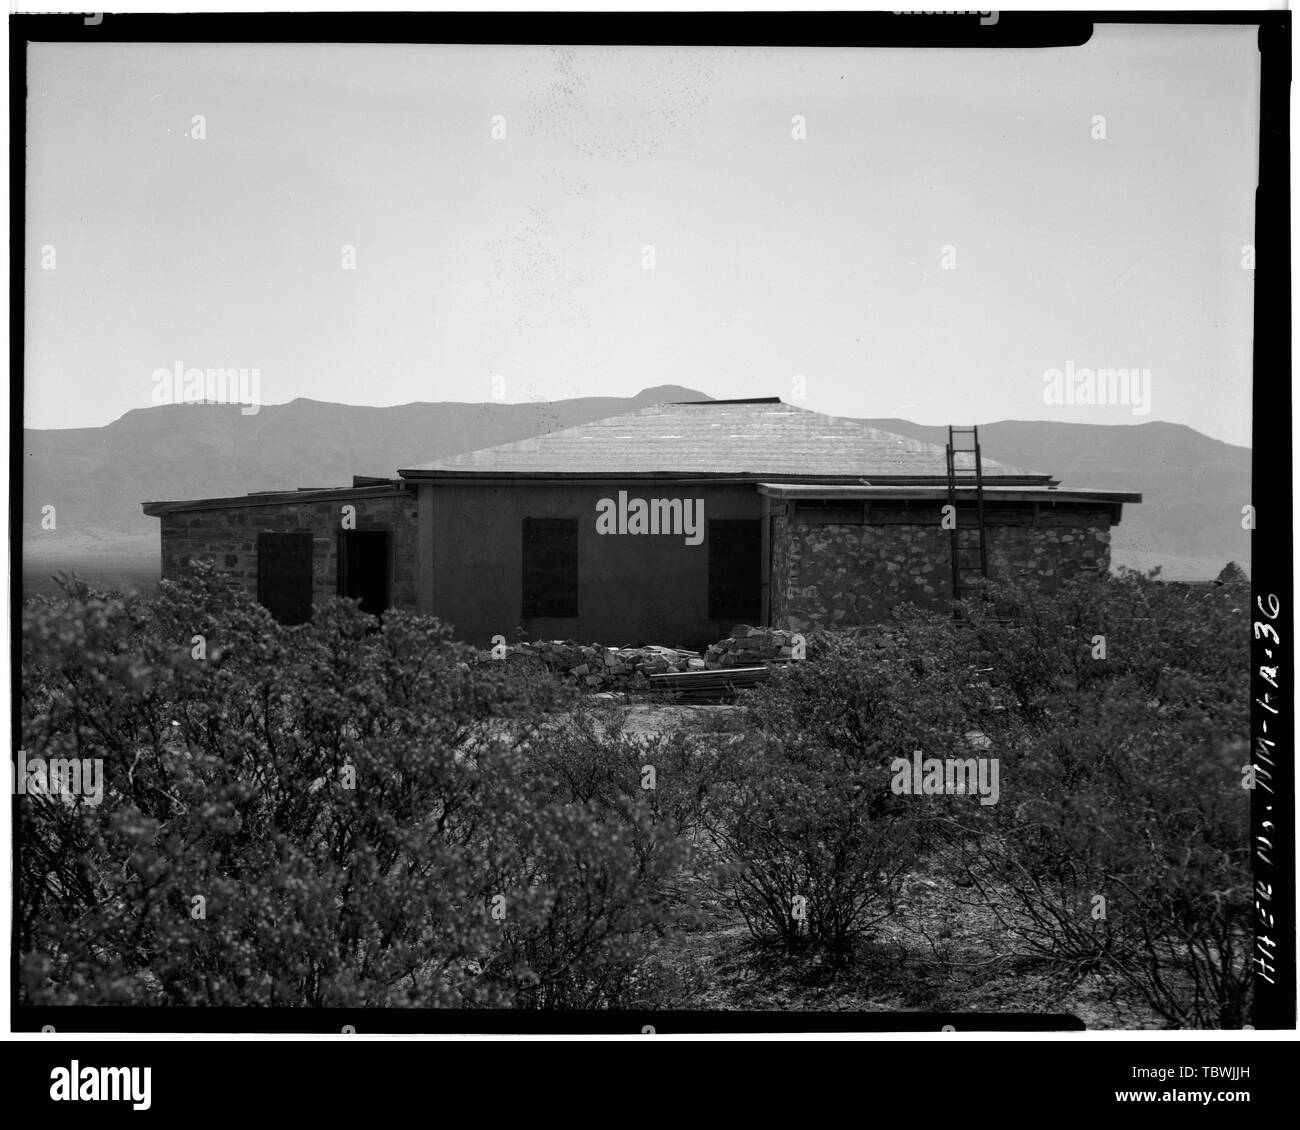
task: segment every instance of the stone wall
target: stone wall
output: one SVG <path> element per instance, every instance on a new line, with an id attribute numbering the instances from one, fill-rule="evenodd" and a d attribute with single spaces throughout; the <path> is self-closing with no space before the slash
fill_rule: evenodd
<path id="1" fill-rule="evenodd" d="M 943 608 L 952 596 L 950 532 L 941 527 L 939 506 L 889 510 L 872 507 L 864 524 L 832 524 L 810 520 L 787 504 L 786 512 L 773 515 L 771 624 L 798 631 L 818 626 L 856 626 L 886 621 L 895 606 L 907 602 Z M 986 521 L 986 545 L 990 577 L 1053 587 L 1069 576 L 1109 569 L 1110 513 L 1102 509 L 1042 508 L 1036 517 L 1031 510 L 991 515 Z M 966 528 L 973 518 L 959 510 L 959 527 Z M 976 541 L 973 530 L 962 539 Z"/>
<path id="2" fill-rule="evenodd" d="M 415 492 L 404 491 L 371 497 L 341 495 L 329 501 L 258 504 L 252 499 L 241 506 L 168 512 L 161 516 L 162 578 L 174 579 L 191 559 L 204 559 L 238 579 L 252 596 L 257 594 L 257 533 L 307 531 L 313 532 L 313 605 L 337 595 L 337 542 L 345 504 L 356 507 L 356 529 L 385 529 L 391 531 L 393 560 L 392 601 L 394 607 L 416 609 L 417 518 Z"/>

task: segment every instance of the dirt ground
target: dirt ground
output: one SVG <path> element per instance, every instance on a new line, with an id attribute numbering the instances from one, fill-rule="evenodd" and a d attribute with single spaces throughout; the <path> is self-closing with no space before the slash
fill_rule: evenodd
<path id="1" fill-rule="evenodd" d="M 729 730 L 739 725 L 742 714 L 741 708 L 734 704 L 709 705 L 635 702 L 625 706 L 625 732 L 630 735 L 658 736 L 680 730 L 693 730 L 699 732 L 716 732 Z"/>

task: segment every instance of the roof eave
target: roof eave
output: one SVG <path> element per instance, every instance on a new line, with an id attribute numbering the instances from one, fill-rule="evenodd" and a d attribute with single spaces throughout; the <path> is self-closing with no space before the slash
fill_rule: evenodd
<path id="1" fill-rule="evenodd" d="M 941 486 L 892 484 L 850 485 L 766 481 L 757 483 L 758 492 L 769 497 L 786 499 L 835 497 L 850 500 L 893 499 L 940 499 L 948 497 L 946 484 Z M 1002 501 L 1067 502 L 1141 503 L 1142 493 L 1107 489 L 1063 488 L 1052 486 L 1013 484 L 1004 480 L 991 484 L 986 479 L 983 489 L 984 497 Z M 955 492 L 962 497 L 973 497 L 977 494 L 975 484 L 959 484 Z"/>
<path id="2" fill-rule="evenodd" d="M 354 498 L 371 498 L 402 495 L 410 489 L 404 484 L 395 482 L 385 486 L 327 488 L 318 490 L 276 491 L 244 495 L 190 500 L 145 502 L 141 504 L 144 515 L 158 517 L 168 513 L 217 509 L 234 509 L 252 506 L 262 506 L 324 502 Z"/>
<path id="3" fill-rule="evenodd" d="M 823 474 L 773 474 L 769 472 L 633 471 L 619 470 L 599 471 L 541 471 L 432 468 L 410 468 L 397 471 L 406 482 L 435 481 L 443 483 L 558 481 L 587 482 L 606 482 L 628 480 L 668 480 L 682 482 L 741 483 L 764 484 L 776 480 L 788 484 L 838 486 L 859 486 L 867 476 L 860 474 L 829 475 Z M 941 475 L 883 475 L 877 473 L 870 475 L 871 481 L 899 487 L 941 485 L 946 489 L 946 478 Z M 1047 489 L 1058 482 L 1049 475 L 1037 474 L 985 475 L 985 482 L 995 481 L 1002 486 L 1018 486 Z"/>

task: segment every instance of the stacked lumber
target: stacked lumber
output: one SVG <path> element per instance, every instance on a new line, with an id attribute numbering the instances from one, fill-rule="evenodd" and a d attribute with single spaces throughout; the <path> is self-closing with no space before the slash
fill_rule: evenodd
<path id="1" fill-rule="evenodd" d="M 734 698 L 737 691 L 758 685 L 769 678 L 772 669 L 769 665 L 744 668 L 731 668 L 651 675 L 649 679 L 651 691 L 678 699 L 693 702 L 721 702 Z"/>

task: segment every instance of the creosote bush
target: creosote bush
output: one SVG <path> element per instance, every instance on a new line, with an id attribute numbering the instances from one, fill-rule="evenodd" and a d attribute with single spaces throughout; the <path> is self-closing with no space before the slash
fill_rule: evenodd
<path id="1" fill-rule="evenodd" d="M 891 762 L 922 744 L 933 746 L 957 740 L 956 719 L 944 698 L 921 693 L 926 663 L 906 658 L 905 643 L 882 647 L 865 635 L 820 635 L 810 642 L 809 661 L 787 668 L 746 700 L 750 730 L 731 753 L 711 811 L 710 828 L 729 866 L 721 890 L 758 938 L 777 938 L 790 950 L 812 943 L 840 962 L 851 957 L 855 941 L 894 914 L 904 879 L 924 846 L 926 808 L 891 792 Z"/>
<path id="2" fill-rule="evenodd" d="M 1170 1025 L 1238 1028 L 1248 1020 L 1252 941 L 1248 791 L 1241 786 L 1248 761 L 1250 592 L 1243 576 L 1212 586 L 1162 584 L 1134 573 L 1117 578 L 1073 582 L 1055 596 L 995 589 L 999 619 L 973 608 L 969 636 L 977 650 L 993 657 L 992 699 L 1005 705 L 979 718 L 1004 762 L 1002 801 L 983 814 L 948 806 L 957 849 L 982 901 L 1014 940 L 1015 948 L 1080 974 L 1093 973 L 1131 990 Z"/>
<path id="3" fill-rule="evenodd" d="M 20 806 L 19 925 L 23 1001 L 35 1004 L 84 1003 L 351 1006 L 406 1004 L 601 1008 L 642 992 L 635 970 L 638 940 L 662 918 L 657 901 L 663 871 L 676 865 L 671 843 L 649 861 L 638 856 L 638 834 L 650 815 L 636 809 L 618 818 L 549 789 L 537 794 L 527 748 L 572 698 L 548 680 L 522 681 L 468 664 L 469 655 L 437 622 L 394 610 L 378 624 L 347 601 L 328 603 L 304 626 L 283 628 L 243 592 L 202 565 L 182 584 L 165 583 L 157 601 L 101 595 L 74 582 L 64 602 L 34 601 L 24 620 L 23 746 L 28 758 L 102 758 L 106 788 L 100 805 L 54 795 L 28 796 Z"/>
<path id="4" fill-rule="evenodd" d="M 751 726 L 705 809 L 729 867 L 723 891 L 756 935 L 845 957 L 855 939 L 895 916 L 903 880 L 924 859 L 958 881 L 959 897 L 997 928 L 985 937 L 986 961 L 1026 956 L 1073 979 L 1090 974 L 1133 994 L 1172 1026 L 1238 1027 L 1248 1019 L 1251 945 L 1248 792 L 1241 787 L 1248 752 L 1249 588 L 1235 573 L 1215 585 L 1178 585 L 1132 574 L 1073 580 L 1051 594 L 994 584 L 957 619 L 901 608 L 892 627 L 810 635 L 807 661 L 781 672 L 748 698 Z M 893 795 L 889 765 L 917 750 L 933 758 L 997 757 L 1001 796 L 987 807 L 970 795 Z"/>
<path id="5" fill-rule="evenodd" d="M 1230 570 L 1215 585 L 1175 585 L 1134 574 L 1071 581 L 1049 595 L 992 584 L 959 620 L 904 608 L 890 627 L 810 634 L 807 656 L 744 697 L 742 727 L 645 735 L 625 732 L 623 710 L 594 704 L 540 671 L 480 662 L 435 621 L 395 610 L 377 621 L 343 600 L 319 607 L 311 623 L 285 629 L 245 593 L 203 565 L 150 601 L 102 594 L 70 581 L 64 601 L 29 601 L 23 621 L 22 746 L 28 759 L 103 759 L 102 803 L 35 792 L 19 799 L 16 923 L 24 1004 L 417 1005 L 554 1009 L 688 1007 L 696 971 L 663 957 L 713 900 L 758 938 L 842 969 L 864 956 L 859 943 L 886 932 L 899 944 L 905 881 L 920 868 L 951 876 L 985 933 L 978 965 L 1027 960 L 1067 980 L 1092 977 L 1140 1001 L 1171 1026 L 1238 1027 L 1250 1016 L 1251 901 L 1247 789 L 1249 583 Z M 893 764 L 918 750 L 927 758 L 997 757 L 1001 795 L 989 806 L 970 796 L 896 794 Z"/>

